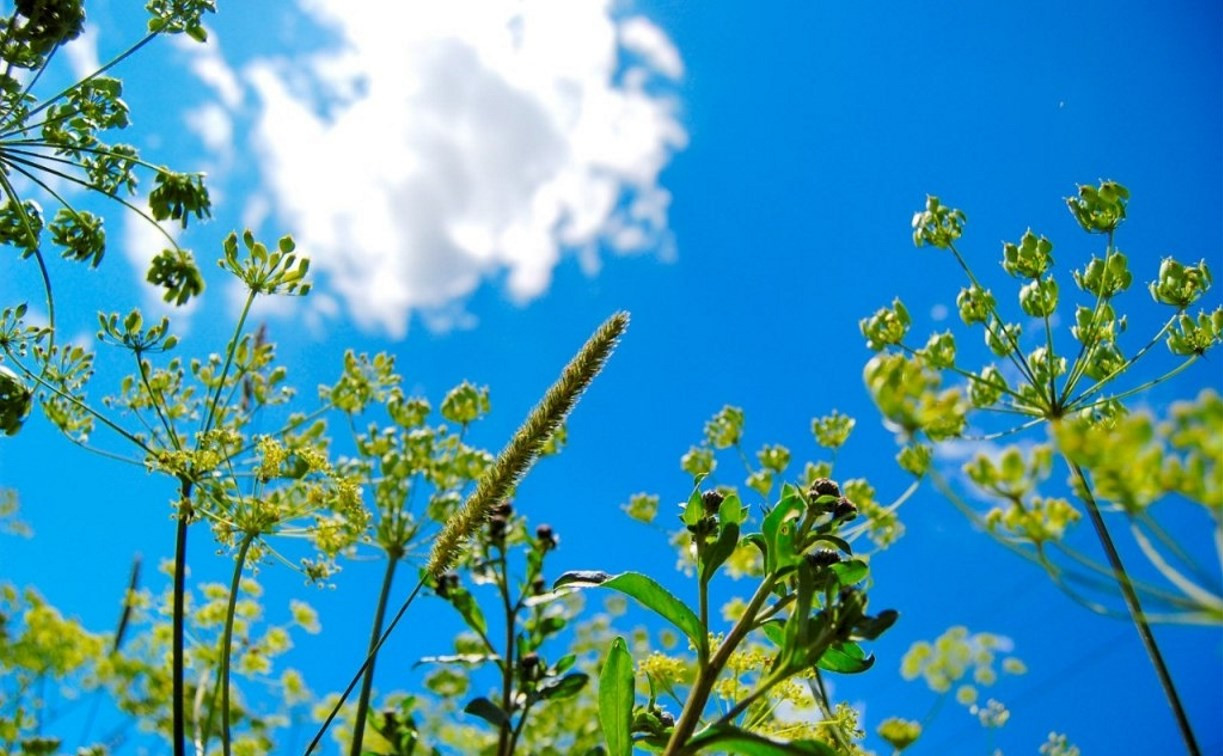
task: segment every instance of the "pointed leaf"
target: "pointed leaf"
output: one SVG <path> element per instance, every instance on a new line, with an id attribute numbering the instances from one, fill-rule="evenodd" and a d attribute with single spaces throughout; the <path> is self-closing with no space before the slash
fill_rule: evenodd
<path id="1" fill-rule="evenodd" d="M 839 584 L 843 587 L 850 586 L 860 582 L 866 578 L 869 573 L 869 569 L 866 563 L 860 560 L 850 560 L 834 564 L 828 568 L 837 576 Z"/>
<path id="2" fill-rule="evenodd" d="M 899 616 L 897 611 L 888 609 L 873 617 L 865 617 L 853 627 L 853 636 L 872 641 L 892 626 L 897 620 Z"/>
<path id="3" fill-rule="evenodd" d="M 632 712 L 635 695 L 633 661 L 623 637 L 617 637 L 612 643 L 599 678 L 598 702 L 600 724 L 607 748 L 608 756 L 631 756 L 633 748 L 631 734 Z"/>
<path id="4" fill-rule="evenodd" d="M 616 590 L 635 599 L 644 606 L 670 622 L 680 630 L 699 648 L 707 641 L 699 619 L 691 609 L 651 578 L 641 573 L 627 572 L 610 577 L 603 572 L 582 571 L 565 573 L 556 581 L 555 586 L 570 585 L 577 587 L 599 586 Z"/>
<path id="5" fill-rule="evenodd" d="M 703 498 L 698 484 L 694 489 L 686 503 L 683 511 L 681 515 L 681 521 L 688 526 L 693 526 L 699 523 L 703 519 L 705 515 Z"/>
<path id="6" fill-rule="evenodd" d="M 579 571 L 570 571 L 562 574 L 554 583 L 553 589 L 568 585 L 572 585 L 576 587 L 586 587 L 600 585 L 612 577 L 610 574 L 602 571 L 581 570 Z"/>
<path id="7" fill-rule="evenodd" d="M 830 745 L 814 740 L 800 740 L 788 741 L 778 740 L 730 726 L 725 725 L 720 727 L 711 727 L 694 736 L 685 746 L 685 752 L 698 752 L 713 746 L 716 751 L 746 756 L 836 756 L 836 752 Z"/>
<path id="8" fill-rule="evenodd" d="M 852 674 L 867 671 L 874 663 L 875 659 L 874 655 L 868 655 L 855 643 L 836 643 L 824 651 L 818 662 L 818 666 L 822 669 L 841 673 Z"/>
<path id="9" fill-rule="evenodd" d="M 723 523 L 718 538 L 703 555 L 703 563 L 701 567 L 701 580 L 706 583 L 712 578 L 715 572 L 733 553 L 739 541 L 739 526 L 734 523 Z"/>
<path id="10" fill-rule="evenodd" d="M 535 694 L 538 700 L 547 700 L 571 698 L 579 693 L 589 680 L 589 674 L 578 672 L 573 672 L 560 677 L 546 678 L 540 682 Z"/>
<path id="11" fill-rule="evenodd" d="M 478 717 L 499 728 L 510 723 L 508 717 L 500 707 L 485 697 L 479 697 L 469 702 L 464 708 L 464 712 Z"/>

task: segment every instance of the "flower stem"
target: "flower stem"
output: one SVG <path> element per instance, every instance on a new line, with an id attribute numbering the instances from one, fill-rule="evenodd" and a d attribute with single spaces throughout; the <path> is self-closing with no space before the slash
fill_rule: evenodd
<path id="1" fill-rule="evenodd" d="M 232 578 L 225 619 L 220 660 L 221 726 L 222 747 L 224 756 L 231 756 L 230 712 L 230 695 L 229 695 L 233 622 L 235 613 L 237 595 L 239 591 L 241 576 L 249 548 L 254 538 L 254 534 L 246 533 L 240 543 Z"/>
<path id="2" fill-rule="evenodd" d="M 1125 569 L 1101 515 L 1082 468 L 1074 461 L 1066 459 L 1077 481 L 1080 495 L 1087 507 L 1093 526 L 1110 563 L 1134 623 L 1175 717 L 1187 751 L 1192 756 L 1199 756 L 1200 752 L 1185 711 L 1147 620 L 1144 615 L 1136 592 Z"/>
<path id="3" fill-rule="evenodd" d="M 387 563 L 371 630 L 368 652 L 369 661 L 365 671 L 359 696 L 350 752 L 351 756 L 361 756 L 365 723 L 370 701 L 377 652 L 389 595 L 400 554 L 388 551 L 387 556 Z"/>
<path id="4" fill-rule="evenodd" d="M 769 596 L 775 583 L 775 577 L 769 574 L 760 584 L 741 617 L 728 634 L 708 663 L 701 665 L 687 701 L 664 752 L 664 756 L 676 756 L 684 752 L 684 746 L 695 731 L 717 678 L 734 650 L 754 625 L 757 614 Z"/>
<path id="5" fill-rule="evenodd" d="M 192 513 L 191 501 L 192 481 L 183 479 L 181 483 L 181 490 L 176 529 L 176 540 L 174 564 L 172 628 L 172 678 L 173 740 L 175 756 L 186 756 L 185 723 L 184 651 L 184 606 L 187 538 L 187 529 Z"/>
<path id="6" fill-rule="evenodd" d="M 392 632 L 424 585 L 423 576 L 416 584 L 409 596 L 402 604 L 384 632 L 382 632 L 372 650 L 361 665 L 305 751 L 306 756 L 314 752 L 326 731 L 359 681 L 381 647 Z"/>

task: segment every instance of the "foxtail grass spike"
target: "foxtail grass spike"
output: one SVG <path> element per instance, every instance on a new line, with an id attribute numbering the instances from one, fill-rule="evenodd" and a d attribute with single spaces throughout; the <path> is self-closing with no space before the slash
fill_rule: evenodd
<path id="1" fill-rule="evenodd" d="M 435 543 L 426 567 L 427 574 L 436 577 L 446 572 L 455 562 L 464 543 L 485 521 L 491 508 L 505 498 L 537 458 L 545 443 L 561 425 L 580 397 L 603 367 L 629 322 L 628 312 L 618 312 L 602 324 L 565 368 L 557 382 L 552 385 L 499 455 L 494 463 L 462 506 L 445 524 Z"/>
<path id="2" fill-rule="evenodd" d="M 485 522 L 492 507 L 503 499 L 538 457 L 545 443 L 559 428 L 584 391 L 601 370 L 629 323 L 628 312 L 618 312 L 602 324 L 565 368 L 557 382 L 551 386 L 479 482 L 476 489 L 457 512 L 448 519 L 436 541 L 422 577 L 390 622 L 332 709 L 306 750 L 307 755 L 312 754 L 340 710 L 429 577 L 437 578 L 452 567 L 467 539 Z M 363 729 L 363 721 L 354 726 Z"/>

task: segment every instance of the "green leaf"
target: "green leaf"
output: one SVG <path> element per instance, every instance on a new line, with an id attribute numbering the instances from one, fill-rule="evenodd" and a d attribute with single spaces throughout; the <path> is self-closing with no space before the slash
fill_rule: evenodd
<path id="1" fill-rule="evenodd" d="M 553 667 L 557 674 L 563 673 L 573 666 L 577 659 L 576 654 L 571 653 L 561 657 L 553 666 Z"/>
<path id="2" fill-rule="evenodd" d="M 739 541 L 739 526 L 735 523 L 723 523 L 718 538 L 707 551 L 703 552 L 703 563 L 701 567 L 701 581 L 706 584 L 713 576 L 715 572 L 733 553 Z"/>
<path id="3" fill-rule="evenodd" d="M 623 637 L 617 637 L 612 643 L 599 678 L 598 702 L 600 723 L 609 756 L 631 756 L 633 748 L 631 736 L 632 712 L 635 695 L 633 661 Z"/>
<path id="4" fill-rule="evenodd" d="M 778 619 L 774 619 L 768 621 L 760 626 L 760 628 L 767 638 L 775 645 L 779 647 L 783 645 L 784 641 L 784 620 Z"/>
<path id="5" fill-rule="evenodd" d="M 496 704 L 484 697 L 478 697 L 469 702 L 464 708 L 464 712 L 481 718 L 498 728 L 509 725 L 509 719 L 506 713 Z"/>
<path id="6" fill-rule="evenodd" d="M 812 543 L 825 542 L 831 543 L 839 549 L 843 553 L 852 555 L 852 547 L 849 542 L 837 536 L 826 534 L 818 534 L 812 536 Z"/>
<path id="7" fill-rule="evenodd" d="M 725 496 L 719 507 L 718 518 L 721 523 L 740 525 L 746 520 L 747 509 L 742 503 L 738 494 L 733 492 Z"/>
<path id="8" fill-rule="evenodd" d="M 693 526 L 699 523 L 705 516 L 703 498 L 698 484 L 694 489 L 687 502 L 681 515 L 681 520 L 685 526 Z"/>
<path id="9" fill-rule="evenodd" d="M 893 625 L 900 617 L 897 611 L 889 609 L 881 612 L 874 617 L 864 617 L 853 629 L 854 637 L 870 640 L 874 640 Z"/>
<path id="10" fill-rule="evenodd" d="M 632 572 L 627 572 L 610 577 L 605 572 L 589 571 L 576 571 L 563 574 L 555 583 L 554 588 L 564 585 L 585 586 L 596 585 L 616 590 L 635 599 L 644 606 L 670 622 L 680 630 L 700 649 L 706 641 L 705 633 L 695 613 L 676 597 L 651 578 L 643 574 Z"/>
<path id="11" fill-rule="evenodd" d="M 785 484 L 781 501 L 768 513 L 762 524 L 762 532 L 767 547 L 765 555 L 765 568 L 767 573 L 797 563 L 801 558 L 794 546 L 793 530 L 796 525 L 792 516 L 803 511 L 806 504 L 799 491 L 789 484 Z"/>
<path id="12" fill-rule="evenodd" d="M 538 700 L 549 700 L 570 698 L 578 694 L 588 681 L 590 676 L 585 673 L 575 672 L 563 676 L 546 678 L 540 682 L 535 694 Z"/>
<path id="13" fill-rule="evenodd" d="M 823 654 L 818 661 L 818 665 L 821 669 L 848 674 L 864 672 L 873 666 L 875 659 L 874 655 L 867 655 L 857 643 L 846 642 L 831 645 Z"/>
<path id="14" fill-rule="evenodd" d="M 452 603 L 462 616 L 468 626 L 480 633 L 486 632 L 487 625 L 481 609 L 472 595 L 464 590 L 454 594 L 451 599 Z"/>
<path id="15" fill-rule="evenodd" d="M 860 582 L 866 578 L 869 573 L 869 568 L 865 562 L 860 560 L 850 560 L 830 565 L 829 569 L 836 575 L 841 586 L 849 586 Z"/>
<path id="16" fill-rule="evenodd" d="M 786 741 L 773 739 L 728 725 L 717 727 L 710 727 L 690 739 L 684 748 L 685 752 L 697 752 L 715 745 L 717 751 L 745 756 L 836 756 L 836 752 L 831 746 L 816 740 L 802 740 Z"/>

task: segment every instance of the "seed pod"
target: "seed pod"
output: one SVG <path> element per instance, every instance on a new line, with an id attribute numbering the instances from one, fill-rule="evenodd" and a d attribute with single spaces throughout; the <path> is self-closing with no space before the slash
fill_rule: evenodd
<path id="1" fill-rule="evenodd" d="M 828 496 L 841 497 L 841 490 L 836 482 L 826 477 L 821 477 L 812 482 L 808 490 L 809 494 L 813 499 L 822 496 Z"/>
<path id="2" fill-rule="evenodd" d="M 842 519 L 848 521 L 857 517 L 857 508 L 849 499 L 842 496 L 836 503 L 833 510 L 833 514 L 836 519 Z"/>

